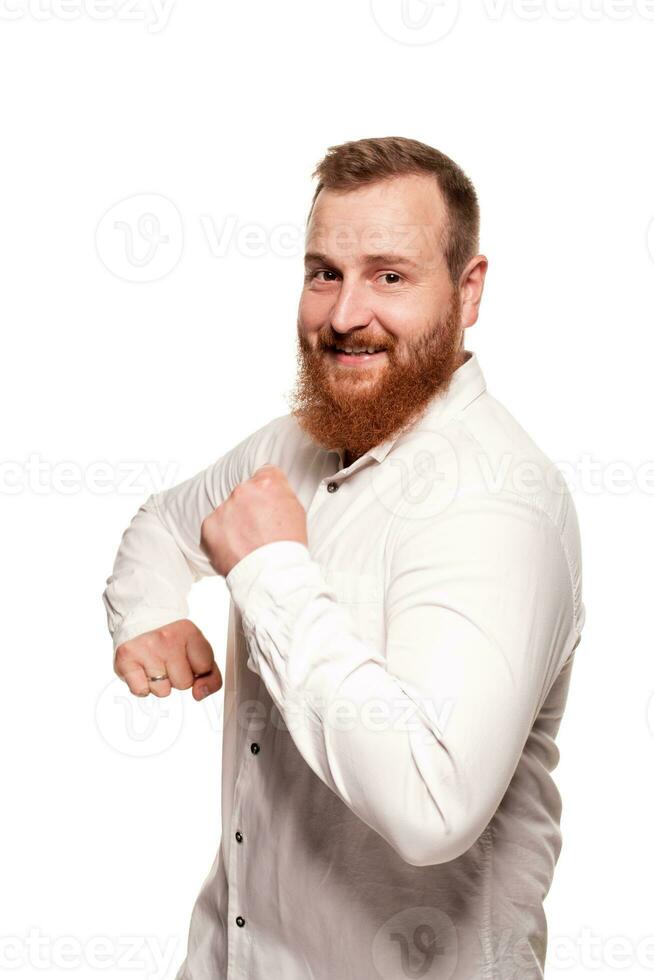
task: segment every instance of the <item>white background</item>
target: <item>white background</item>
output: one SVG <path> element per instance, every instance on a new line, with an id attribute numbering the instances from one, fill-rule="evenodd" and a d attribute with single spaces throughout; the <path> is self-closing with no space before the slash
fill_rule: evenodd
<path id="1" fill-rule="evenodd" d="M 466 333 L 466 347 L 477 352 L 490 391 L 504 403 L 551 458 L 560 463 L 573 490 L 582 532 L 586 623 L 559 740 L 561 761 L 554 773 L 563 798 L 563 848 L 546 906 L 550 933 L 548 977 L 646 977 L 654 964 L 654 922 L 651 916 L 654 731 L 652 636 L 652 282 L 654 270 L 653 3 L 601 0 L 441 3 L 396 0 L 219 4 L 187 0 L 157 6 L 70 0 L 0 0 L 1 163 L 0 248 L 2 327 L 2 528 L 3 670 L 0 688 L 3 759 L 1 936 L 3 963 L 9 977 L 172 978 L 184 956 L 191 907 L 218 847 L 222 692 L 200 705 L 186 692 L 138 703 L 113 675 L 111 645 L 100 598 L 123 530 L 147 494 L 194 474 L 270 418 L 288 411 L 285 395 L 294 378 L 295 321 L 302 276 L 302 232 L 313 188 L 311 172 L 330 145 L 361 137 L 399 135 L 420 139 L 450 154 L 473 178 L 482 206 L 482 250 L 490 262 L 480 321 Z M 222 579 L 201 582 L 191 595 L 191 611 L 223 662 L 228 594 Z"/>

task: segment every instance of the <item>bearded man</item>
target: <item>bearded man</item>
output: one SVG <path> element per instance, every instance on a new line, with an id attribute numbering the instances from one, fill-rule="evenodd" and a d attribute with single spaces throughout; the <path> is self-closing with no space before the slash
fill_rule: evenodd
<path id="1" fill-rule="evenodd" d="M 411 139 L 392 137 L 354 141 L 332 147 L 313 173 L 318 179 L 306 229 L 305 275 L 297 319 L 297 377 L 287 414 L 269 421 L 202 472 L 147 499 L 125 531 L 103 597 L 115 653 L 114 668 L 135 696 L 167 697 L 173 688 L 191 689 L 197 701 L 224 686 L 210 643 L 188 617 L 187 592 L 199 576 L 223 576 L 230 594 L 223 735 L 222 840 L 192 911 L 187 953 L 176 980 L 373 980 L 411 976 L 446 980 L 534 980 L 543 976 L 548 930 L 543 908 L 561 846 L 561 800 L 551 774 L 559 758 L 556 740 L 584 618 L 579 531 L 571 496 L 557 469 L 502 404 L 488 392 L 477 355 L 464 347 L 463 331 L 477 321 L 488 262 L 479 251 L 479 205 L 473 185 L 457 164 L 435 148 Z"/>

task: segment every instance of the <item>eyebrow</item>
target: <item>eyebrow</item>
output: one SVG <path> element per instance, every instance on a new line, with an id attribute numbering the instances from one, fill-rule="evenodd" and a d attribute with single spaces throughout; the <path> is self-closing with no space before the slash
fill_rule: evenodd
<path id="1" fill-rule="evenodd" d="M 411 258 L 399 254 L 389 253 L 383 254 L 369 254 L 361 257 L 365 265 L 370 265 L 374 263 L 380 263 L 388 265 L 401 266 L 417 269 L 418 265 Z M 324 253 L 314 252 L 307 252 L 305 255 L 305 263 L 310 263 L 317 262 L 333 268 L 337 267 L 335 263 Z"/>

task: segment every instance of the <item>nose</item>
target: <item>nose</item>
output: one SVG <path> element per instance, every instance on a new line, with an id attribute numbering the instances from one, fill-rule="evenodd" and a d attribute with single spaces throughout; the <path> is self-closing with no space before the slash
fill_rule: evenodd
<path id="1" fill-rule="evenodd" d="M 366 301 L 364 290 L 354 282 L 348 284 L 344 278 L 329 320 L 335 333 L 346 334 L 353 330 L 368 327 L 373 317 L 372 311 Z"/>

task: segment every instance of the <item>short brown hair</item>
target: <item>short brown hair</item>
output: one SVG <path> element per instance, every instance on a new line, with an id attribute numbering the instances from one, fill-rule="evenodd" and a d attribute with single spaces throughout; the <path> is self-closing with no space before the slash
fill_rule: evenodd
<path id="1" fill-rule="evenodd" d="M 446 204 L 448 217 L 443 246 L 450 278 L 455 285 L 466 264 L 479 251 L 479 229 L 480 219 L 478 198 L 473 184 L 460 167 L 441 151 L 419 141 L 402 137 L 364 138 L 331 147 L 311 175 L 319 179 L 306 221 L 310 219 L 317 196 L 323 188 L 330 190 L 349 190 L 365 184 L 407 174 L 424 174 L 435 176 Z"/>

